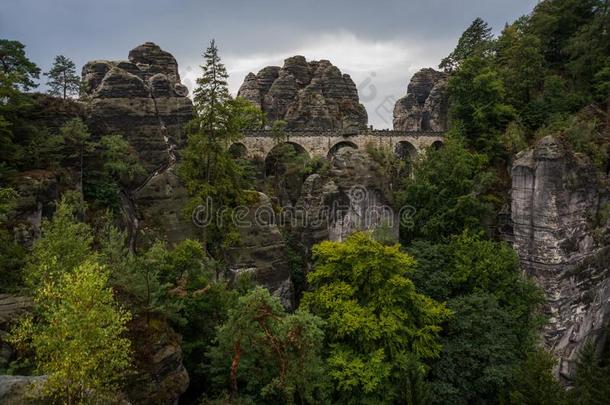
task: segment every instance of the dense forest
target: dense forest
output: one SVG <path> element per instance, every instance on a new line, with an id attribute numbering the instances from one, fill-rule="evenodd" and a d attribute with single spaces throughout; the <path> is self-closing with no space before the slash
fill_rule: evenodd
<path id="1" fill-rule="evenodd" d="M 329 162 L 301 157 L 288 147 L 273 162 L 275 176 L 264 176 L 264 164 L 235 155 L 229 146 L 240 139 L 243 128 L 273 128 L 279 144 L 286 136 L 284 121 L 273 121 L 254 105 L 229 93 L 226 71 L 214 40 L 204 52 L 193 98 L 195 118 L 186 125 L 184 143 L 176 152 L 176 173 L 188 192 L 188 201 L 180 212 L 186 217 L 211 198 L 214 218 L 225 218 L 200 229 L 195 237 L 170 245 L 161 238 L 134 246 L 123 221 L 125 192 L 147 176 L 133 148 L 120 133 L 98 137 L 87 124 L 81 79 L 72 60 L 59 55 L 46 76 L 49 95 L 35 92 L 42 73 L 28 58 L 26 46 L 16 40 L 0 39 L 0 295 L 31 297 L 33 306 L 1 333 L 0 375 L 45 376 L 30 386 L 27 401 L 46 403 L 169 403 L 163 386 L 154 397 L 144 395 L 156 381 L 149 362 L 158 342 L 178 342 L 189 383 L 179 403 L 284 404 L 606 404 L 610 395 L 610 350 L 599 351 L 590 343 L 580 351 L 573 380 L 557 379 L 555 358 L 539 342 L 547 317 L 545 292 L 521 270 L 519 258 L 502 233 L 502 212 L 509 203 L 510 167 L 516 155 L 550 134 L 594 166 L 599 187 L 607 187 L 610 168 L 610 3 L 606 0 L 548 0 L 540 2 L 531 13 L 506 26 L 496 38 L 486 22 L 477 18 L 461 35 L 453 52 L 439 63 L 448 76 L 450 130 L 443 145 L 408 163 L 385 150 L 371 148 L 367 151 L 391 180 L 394 208 L 415 207 L 411 223 L 401 223 L 398 243 L 385 232 L 356 232 L 343 241 L 322 241 L 308 251 L 300 250 L 292 229 L 282 229 L 295 297 L 290 307 L 247 275 L 230 277 L 226 251 L 240 246 L 240 234 L 225 210 L 258 202 L 258 190 L 280 199 L 311 174 L 329 172 Z M 57 176 L 59 200 L 43 216 L 40 235 L 32 235 L 20 228 L 15 212 L 31 196 L 24 193 L 24 181 L 46 188 L 46 172 Z M 594 220 L 603 225 L 610 220 L 609 205 Z"/>

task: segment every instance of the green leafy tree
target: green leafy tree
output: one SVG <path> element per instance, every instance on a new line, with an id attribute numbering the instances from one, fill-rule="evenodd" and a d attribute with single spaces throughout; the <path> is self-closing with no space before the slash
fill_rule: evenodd
<path id="1" fill-rule="evenodd" d="M 571 39 L 575 38 L 579 31 L 584 34 L 582 30 L 587 23 L 592 21 L 595 11 L 601 5 L 603 9 L 605 1 L 595 0 L 549 0 L 538 3 L 532 14 L 528 26 L 528 31 L 540 38 L 542 42 L 544 55 L 548 66 L 553 69 L 561 68 L 566 62 L 566 51 Z"/>
<path id="2" fill-rule="evenodd" d="M 13 234 L 5 229 L 3 229 L 17 202 L 18 195 L 11 187 L 0 187 L 0 291 L 4 292 L 8 292 L 21 286 L 22 280 L 22 268 L 26 253 L 25 249 L 20 245 L 16 243 Z"/>
<path id="3" fill-rule="evenodd" d="M 35 287 L 46 281 L 59 279 L 61 275 L 69 272 L 87 259 L 92 259 L 95 255 L 92 250 L 93 235 L 88 225 L 77 220 L 75 206 L 71 204 L 68 197 L 64 197 L 60 202 L 52 219 L 43 221 L 41 237 L 35 242 L 25 269 L 26 279 L 30 287 Z"/>
<path id="4" fill-rule="evenodd" d="M 126 324 L 130 319 L 130 314 L 118 306 L 114 300 L 112 291 L 107 285 L 109 275 L 107 270 L 92 261 L 85 261 L 69 271 L 61 274 L 57 280 L 46 279 L 36 291 L 35 300 L 37 304 L 39 321 L 34 324 L 31 317 L 22 322 L 13 336 L 14 343 L 22 344 L 22 338 L 29 338 L 34 351 L 38 370 L 48 376 L 44 386 L 44 394 L 65 404 L 96 403 L 115 400 L 123 377 L 130 364 L 130 341 L 123 336 L 127 329 Z"/>
<path id="5" fill-rule="evenodd" d="M 446 306 L 454 312 L 454 316 L 444 325 L 441 340 L 443 350 L 438 360 L 432 362 L 430 376 L 433 404 L 474 404 L 495 403 L 511 380 L 521 357 L 522 348 L 519 334 L 513 332 L 520 328 L 520 320 L 512 316 L 511 312 L 501 306 L 497 299 L 489 293 L 477 292 L 449 300 Z"/>
<path id="6" fill-rule="evenodd" d="M 441 61 L 439 68 L 443 69 L 448 72 L 453 71 L 458 68 L 463 61 L 475 55 L 480 56 L 484 55 L 490 50 L 493 37 L 491 27 L 484 21 L 480 18 L 476 18 L 464 32 L 460 38 L 456 47 L 452 53 Z"/>
<path id="7" fill-rule="evenodd" d="M 80 77 L 76 73 L 76 66 L 72 60 L 62 55 L 55 56 L 54 62 L 49 72 L 43 74 L 49 78 L 47 85 L 49 88 L 48 93 L 55 96 L 60 96 L 64 99 L 78 93 L 81 85 Z"/>
<path id="8" fill-rule="evenodd" d="M 594 344 L 588 341 L 579 351 L 576 366 L 576 375 L 574 383 L 574 388 L 569 392 L 570 403 L 576 405 L 600 405 L 605 404 L 610 396 L 610 373 L 607 365 L 602 364 L 602 362 Z"/>
<path id="9" fill-rule="evenodd" d="M 13 41 L 5 39 L 0 39 L 0 77 L 2 88 L 8 88 L 16 90 L 28 91 L 38 86 L 34 81 L 38 79 L 40 74 L 40 69 L 25 56 L 25 46 L 18 41 Z"/>
<path id="10" fill-rule="evenodd" d="M 495 180 L 493 173 L 486 171 L 487 159 L 484 155 L 467 150 L 459 137 L 451 136 L 446 139 L 444 147 L 438 150 L 429 149 L 424 160 L 415 163 L 413 177 L 406 180 L 404 188 L 395 193 L 397 204 L 401 207 L 409 206 L 414 207 L 413 224 L 404 224 L 401 228 L 401 240 L 407 243 L 417 238 L 423 238 L 436 242 L 446 240 L 452 235 L 459 234 L 465 229 L 484 230 L 491 217 L 495 200 L 491 197 L 490 190 Z"/>
<path id="11" fill-rule="evenodd" d="M 21 42 L 4 39 L 0 39 L 0 101 L 0 142 L 2 146 L 0 150 L 0 162 L 5 162 L 14 167 L 18 164 L 23 153 L 18 142 L 20 134 L 16 134 L 24 124 L 24 119 L 20 116 L 32 106 L 31 97 L 23 92 L 31 90 L 37 86 L 34 81 L 39 77 L 40 69 L 28 59 L 25 53 L 25 47 Z"/>
<path id="12" fill-rule="evenodd" d="M 343 242 L 324 241 L 312 249 L 316 267 L 307 277 L 312 290 L 305 293 L 301 305 L 326 321 L 325 329 L 329 352 L 327 360 L 328 374 L 334 386 L 333 400 L 342 403 L 391 403 L 409 395 L 407 387 L 412 383 L 399 371 L 412 366 L 413 359 L 429 359 L 438 356 L 441 348 L 437 338 L 440 326 L 450 313 L 443 305 L 417 292 L 411 279 L 415 262 L 410 256 L 401 252 L 398 245 L 385 246 L 375 241 L 367 233 L 356 233 Z"/>
<path id="13" fill-rule="evenodd" d="M 93 159 L 86 165 L 84 186 L 85 196 L 93 201 L 94 205 L 112 209 L 116 211 L 120 208 L 120 193 L 122 187 L 128 188 L 143 178 L 146 173 L 136 153 L 126 140 L 120 134 L 104 135 L 98 143 L 91 144 L 99 153 L 102 159 Z"/>
<path id="14" fill-rule="evenodd" d="M 476 56 L 464 60 L 460 67 L 449 79 L 448 90 L 450 101 L 450 116 L 453 127 L 460 128 L 468 146 L 478 151 L 486 153 L 492 159 L 502 157 L 503 151 L 499 142 L 500 136 L 514 116 L 514 109 L 505 102 L 505 91 L 503 81 L 487 60 Z"/>
<path id="15" fill-rule="evenodd" d="M 506 92 L 506 98 L 509 103 L 516 108 L 522 108 L 541 93 L 545 74 L 546 74 L 541 42 L 539 38 L 532 34 L 525 33 L 525 21 L 519 20 L 504 29 L 496 45 L 497 51 L 495 61 L 499 74 L 503 81 Z"/>
<path id="16" fill-rule="evenodd" d="M 565 391 L 553 374 L 553 368 L 555 364 L 554 357 L 542 349 L 537 349 L 528 353 L 526 358 L 522 362 L 516 373 L 509 396 L 508 404 L 521 405 L 557 405 L 568 404 Z"/>
<path id="17" fill-rule="evenodd" d="M 100 141 L 100 145 L 102 149 L 103 170 L 105 175 L 118 182 L 128 183 L 136 177 L 144 174 L 145 172 L 134 150 L 124 138 L 118 134 L 103 136 Z"/>
<path id="18" fill-rule="evenodd" d="M 413 278 L 419 291 L 439 300 L 446 300 L 448 307 L 454 314 L 443 327 L 441 334 L 442 352 L 439 359 L 432 361 L 429 379 L 431 387 L 431 402 L 440 404 L 495 403 L 507 394 L 505 387 L 513 380 L 515 372 L 528 352 L 532 350 L 536 343 L 541 320 L 536 314 L 536 309 L 543 301 L 542 295 L 533 284 L 522 276 L 516 254 L 508 244 L 490 241 L 470 233 L 465 233 L 451 239 L 449 243 L 434 245 L 426 241 L 418 241 L 408 248 L 417 261 Z"/>
<path id="19" fill-rule="evenodd" d="M 271 296 L 266 289 L 258 288 L 240 298 L 236 308 L 230 311 L 228 320 L 217 331 L 217 346 L 210 351 L 210 367 L 215 371 L 217 386 L 228 388 L 231 400 L 250 400 L 256 403 L 317 404 L 325 399 L 324 365 L 321 356 L 323 336 L 321 319 L 304 310 L 298 310 L 292 314 L 287 314 L 278 299 Z"/>

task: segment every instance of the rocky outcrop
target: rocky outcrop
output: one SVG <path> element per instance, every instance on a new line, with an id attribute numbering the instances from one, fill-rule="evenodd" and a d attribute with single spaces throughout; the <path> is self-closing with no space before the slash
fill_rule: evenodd
<path id="1" fill-rule="evenodd" d="M 45 170 L 33 170 L 19 173 L 14 177 L 13 181 L 16 190 L 19 196 L 14 214 L 12 230 L 16 241 L 26 246 L 30 246 L 36 238 L 40 236 L 41 227 L 43 219 L 51 217 L 55 209 L 56 203 L 59 197 L 59 192 L 58 181 L 56 173 Z"/>
<path id="2" fill-rule="evenodd" d="M 30 297 L 7 294 L 0 294 L 0 369 L 5 368 L 9 363 L 13 356 L 13 349 L 6 339 L 12 326 L 25 314 L 31 311 L 34 306 L 34 302 Z"/>
<path id="3" fill-rule="evenodd" d="M 363 230 L 378 231 L 384 229 L 388 238 L 398 240 L 398 216 L 392 209 L 392 199 L 390 190 L 381 173 L 380 166 L 366 152 L 347 147 L 336 152 L 331 162 L 330 172 L 326 175 L 313 174 L 306 179 L 302 188 L 302 193 L 297 206 L 303 211 L 306 218 L 300 222 L 302 228 L 297 230 L 301 236 L 302 245 L 308 249 L 316 243 L 326 240 L 341 241 L 354 232 Z"/>
<path id="4" fill-rule="evenodd" d="M 255 74 L 249 72 L 237 94 L 261 108 L 270 120 L 286 120 L 290 129 L 320 128 L 325 129 L 353 129 L 366 127 L 367 115 L 364 106 L 360 104 L 356 87 L 349 75 L 344 74 L 327 60 L 313 61 L 307 62 L 303 56 L 295 56 L 285 60 L 283 67 L 268 66 Z"/>
<path id="5" fill-rule="evenodd" d="M 549 319 L 544 332 L 544 343 L 559 359 L 558 373 L 565 380 L 569 381 L 573 374 L 577 352 L 589 338 L 601 346 L 604 342 L 606 329 L 610 316 L 610 224 L 607 217 L 610 212 L 608 188 L 587 159 L 572 153 L 556 138 L 549 136 L 542 139 L 534 148 L 520 153 L 512 166 L 512 203 L 511 212 L 515 247 L 520 257 L 523 269 L 545 290 L 548 299 L 547 308 Z"/>
<path id="6" fill-rule="evenodd" d="M 180 396 L 187 390 L 189 383 L 189 376 L 182 362 L 181 337 L 168 325 L 167 321 L 151 314 L 146 318 L 140 318 L 131 322 L 130 329 L 136 372 L 131 376 L 127 385 L 126 394 L 131 404 L 177 404 Z"/>
<path id="7" fill-rule="evenodd" d="M 417 131 L 443 131 L 447 129 L 448 102 L 447 95 L 447 74 L 429 68 L 421 70 L 414 74 L 407 88 L 407 94 L 396 102 L 393 114 L 394 118 L 393 123 L 394 130 Z"/>
<path id="8" fill-rule="evenodd" d="M 292 308 L 294 304 L 289 262 L 286 256 L 286 245 L 280 229 L 281 222 L 274 211 L 269 198 L 264 193 L 249 192 L 253 199 L 246 212 L 236 224 L 240 236 L 239 245 L 228 249 L 229 269 L 234 277 L 239 277 L 247 274 L 251 276 L 254 281 L 270 290 L 274 295 L 278 296 L 286 308 Z"/>
<path id="9" fill-rule="evenodd" d="M 41 399 L 42 387 L 46 379 L 44 376 L 22 376 L 0 375 L 0 403 L 6 405 L 27 405 L 44 404 L 49 403 L 49 400 Z"/>
<path id="10" fill-rule="evenodd" d="M 181 84 L 176 59 L 154 43 L 148 42 L 129 51 L 129 61 L 110 61 L 100 60 L 87 63 L 82 70 L 84 91 L 81 98 L 88 102 L 88 125 L 96 136 L 119 133 L 124 136 L 137 154 L 147 173 L 135 181 L 130 191 L 122 199 L 132 241 L 131 246 L 135 246 L 134 238 L 138 236 L 144 241 L 160 237 L 168 242 L 173 243 L 194 235 L 195 229 L 182 211 L 187 193 L 173 170 L 176 159 L 175 151 L 185 143 L 184 126 L 194 117 L 193 106 L 185 86 Z"/>

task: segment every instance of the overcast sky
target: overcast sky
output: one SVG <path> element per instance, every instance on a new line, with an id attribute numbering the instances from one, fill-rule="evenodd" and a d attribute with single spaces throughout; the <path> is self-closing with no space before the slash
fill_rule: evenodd
<path id="1" fill-rule="evenodd" d="M 230 90 L 235 94 L 247 72 L 256 72 L 266 65 L 281 65 L 284 58 L 297 54 L 304 55 L 308 60 L 327 59 L 353 78 L 359 88 L 361 100 L 367 108 L 370 123 L 377 128 L 391 128 L 393 101 L 405 94 L 407 84 L 413 73 L 424 67 L 436 67 L 441 59 L 453 49 L 459 36 L 474 18 L 481 17 L 498 33 L 506 23 L 530 12 L 538 0 L 297 0 L 223 0 L 0 0 L 0 37 L 24 42 L 29 57 L 46 72 L 55 55 L 62 54 L 73 59 L 79 68 L 92 59 L 125 60 L 130 49 L 146 41 L 154 41 L 177 58 L 184 84 L 191 87 L 198 74 L 202 51 L 212 38 L 216 39 L 230 76 Z"/>

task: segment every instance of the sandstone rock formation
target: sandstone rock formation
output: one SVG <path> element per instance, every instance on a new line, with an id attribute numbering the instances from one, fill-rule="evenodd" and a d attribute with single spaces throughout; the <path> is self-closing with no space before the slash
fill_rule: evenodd
<path id="1" fill-rule="evenodd" d="M 564 380 L 572 378 L 577 352 L 587 340 L 591 339 L 599 345 L 603 344 L 606 328 L 610 319 L 610 221 L 601 213 L 610 211 L 608 188 L 587 159 L 572 153 L 556 138 L 549 136 L 542 139 L 534 148 L 520 153 L 513 164 L 512 173 L 512 204 L 511 211 L 515 247 L 520 257 L 523 269 L 545 290 L 548 301 L 547 309 L 550 317 L 544 333 L 545 344 L 559 359 L 558 373 Z"/>
<path id="2" fill-rule="evenodd" d="M 181 211 L 186 199 L 186 193 L 174 172 L 175 150 L 185 143 L 183 126 L 192 119 L 194 112 L 186 87 L 181 84 L 177 63 L 174 57 L 153 43 L 148 42 L 129 51 L 129 61 L 93 61 L 86 64 L 82 71 L 85 90 L 81 98 L 88 103 L 88 123 L 95 136 L 117 133 L 123 135 L 138 155 L 148 175 L 138 180 L 132 193 L 123 197 L 123 207 L 130 226 L 130 232 L 133 247 L 136 235 L 142 234 L 142 240 L 160 238 L 172 243 L 193 235 L 195 230 L 190 221 L 183 216 Z"/>
<path id="3" fill-rule="evenodd" d="M 365 127 L 367 123 L 367 115 L 364 106 L 360 104 L 356 87 L 349 75 L 344 74 L 327 60 L 313 61 L 307 62 L 303 56 L 295 56 L 285 60 L 282 68 L 273 66 L 265 67 L 258 74 L 248 73 L 237 95 L 247 99 L 262 109 L 270 120 L 286 120 L 290 129 L 320 128 L 325 129 L 352 129 Z"/>
<path id="4" fill-rule="evenodd" d="M 229 268 L 235 277 L 250 274 L 254 281 L 264 286 L 280 299 L 286 308 L 292 308 L 294 303 L 289 263 L 286 254 L 286 246 L 280 230 L 280 221 L 275 220 L 275 214 L 269 197 L 262 193 L 255 193 L 256 200 L 248 208 L 247 214 L 236 224 L 240 235 L 240 242 L 238 246 L 228 249 L 229 263 Z"/>
<path id="5" fill-rule="evenodd" d="M 36 399 L 37 395 L 42 393 L 42 386 L 46 379 L 46 376 L 24 376 L 0 375 L 0 403 L 6 405 L 31 405 L 48 403 L 48 401 L 41 399 Z"/>
<path id="6" fill-rule="evenodd" d="M 130 403 L 135 404 L 177 404 L 180 396 L 187 390 L 189 383 L 189 376 L 182 362 L 181 337 L 168 325 L 166 320 L 151 315 L 150 319 L 141 318 L 134 320 L 130 326 L 130 332 L 134 350 L 134 357 L 137 373 L 132 374 L 126 388 L 126 393 Z"/>
<path id="7" fill-rule="evenodd" d="M 394 130 L 417 131 L 443 131 L 447 129 L 447 124 L 448 104 L 446 87 L 447 85 L 447 74 L 429 68 L 421 70 L 414 74 L 407 88 L 407 94 L 396 102 L 393 114 L 394 118 L 393 123 Z"/>
<path id="8" fill-rule="evenodd" d="M 366 152 L 346 147 L 337 151 L 331 162 L 331 168 L 328 175 L 313 174 L 306 179 L 302 189 L 301 197 L 297 205 L 307 217 L 300 230 L 302 245 L 308 248 L 323 240 L 341 241 L 356 231 L 369 230 L 373 231 L 383 229 L 388 233 L 387 237 L 397 240 L 399 227 L 398 216 L 392 209 L 392 198 L 388 185 L 383 182 L 379 164 L 372 159 Z"/>
<path id="9" fill-rule="evenodd" d="M 13 349 L 6 339 L 12 326 L 25 314 L 33 309 L 34 303 L 30 297 L 7 294 L 0 294 L 0 369 L 5 368 L 9 363 L 13 356 Z"/>

